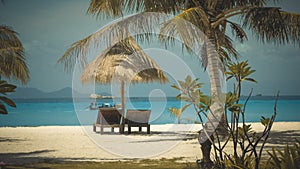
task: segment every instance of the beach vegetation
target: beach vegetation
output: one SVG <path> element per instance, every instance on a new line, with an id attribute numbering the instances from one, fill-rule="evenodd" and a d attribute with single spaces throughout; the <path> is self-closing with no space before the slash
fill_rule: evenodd
<path id="1" fill-rule="evenodd" d="M 149 1 L 143 0 L 125 0 L 121 1 L 117 0 L 91 0 L 89 7 L 87 12 L 98 17 L 105 15 L 107 17 L 123 17 L 125 13 L 157 12 L 176 15 L 166 22 L 162 23 L 157 17 L 154 17 L 142 20 L 140 24 L 133 26 L 128 23 L 137 19 L 134 17 L 130 17 L 122 21 L 124 25 L 128 24 L 127 33 L 131 26 L 134 30 L 151 31 L 160 27 L 161 35 L 170 35 L 168 36 L 159 36 L 160 39 L 168 44 L 174 44 L 167 42 L 174 40 L 173 36 L 178 35 L 184 43 L 183 45 L 189 52 L 203 40 L 199 36 L 195 36 L 194 28 L 196 27 L 206 35 L 207 39 L 204 43 L 201 51 L 202 65 L 205 69 L 208 65 L 209 73 L 215 75 L 210 77 L 211 96 L 210 101 L 214 111 L 213 116 L 220 118 L 224 113 L 224 108 L 222 104 L 218 104 L 223 95 L 219 79 L 221 79 L 219 72 L 223 69 L 222 63 L 225 63 L 236 57 L 240 56 L 234 47 L 231 36 L 235 38 L 240 42 L 247 40 L 247 34 L 246 30 L 250 30 L 259 41 L 277 44 L 298 44 L 300 40 L 300 14 L 287 12 L 276 6 L 269 7 L 268 1 L 275 5 L 277 1 L 261 0 L 235 0 L 231 1 L 219 0 L 205 0 L 201 1 L 187 0 L 175 0 L 171 1 L 153 0 Z M 91 46 L 95 47 L 100 44 L 98 40 L 103 39 L 109 42 L 116 38 L 121 38 L 114 36 L 119 35 L 123 36 L 124 30 L 115 24 L 106 29 L 110 31 L 99 31 L 73 44 L 69 50 L 63 55 L 59 61 L 65 63 L 66 67 L 70 67 L 75 64 L 77 58 L 83 66 L 86 60 L 85 55 Z M 202 148 L 204 168 L 211 168 L 213 162 L 210 158 L 213 136 L 205 137 L 209 135 L 203 134 L 204 141 L 200 143 Z M 149 32 L 144 35 L 139 35 L 139 40 L 146 41 L 150 39 L 149 36 L 155 36 Z M 212 127 L 209 121 L 203 126 L 208 129 Z M 183 24 L 182 20 L 188 21 L 194 25 Z M 219 128 L 217 125 L 213 128 Z"/>
<path id="2" fill-rule="evenodd" d="M 24 85 L 30 78 L 29 74 L 29 70 L 25 58 L 25 50 L 18 36 L 18 33 L 14 31 L 11 27 L 4 25 L 0 25 L 0 114 L 8 114 L 7 108 L 4 106 L 7 105 L 13 107 L 17 107 L 13 100 L 10 99 L 6 96 L 8 93 L 15 92 L 16 86 L 7 82 L 7 81 L 2 79 L 2 77 L 8 79 L 13 79 L 21 81 Z M 0 4 L 4 4 L 4 0 L 1 0 Z"/>
<path id="3" fill-rule="evenodd" d="M 6 107 L 4 106 L 7 105 L 8 105 L 12 107 L 16 107 L 16 104 L 10 99 L 6 96 L 7 94 L 15 91 L 16 86 L 12 84 L 10 84 L 6 81 L 5 80 L 1 80 L 1 76 L 0 78 L 0 114 L 8 114 L 8 111 Z"/>
<path id="4" fill-rule="evenodd" d="M 182 107 L 186 108 L 192 105 L 197 115 L 200 120 L 200 123 L 203 124 L 204 122 L 204 118 L 208 116 L 206 114 L 209 110 L 210 102 L 210 98 L 201 91 L 201 88 L 204 84 L 199 82 L 200 78 L 192 79 L 192 77 L 188 75 L 185 79 L 185 81 L 180 81 L 179 79 L 177 84 L 173 84 L 172 87 L 180 91 L 180 92 L 176 97 L 176 99 L 184 101 L 187 104 Z"/>
<path id="5" fill-rule="evenodd" d="M 168 109 L 170 113 L 176 117 L 177 119 L 178 124 L 182 123 L 181 122 L 181 116 L 185 109 L 189 107 L 188 103 L 187 105 L 186 105 L 181 108 L 172 107 Z"/>
<path id="6" fill-rule="evenodd" d="M 214 160 L 211 168 L 231 168 L 235 169 L 242 168 L 257 169 L 260 167 L 263 150 L 270 134 L 273 123 L 277 114 L 276 108 L 277 104 L 277 97 L 275 100 L 273 115 L 269 118 L 261 117 L 261 124 L 264 128 L 262 133 L 258 133 L 251 128 L 251 124 L 246 124 L 245 114 L 246 112 L 246 106 L 251 96 L 252 90 L 250 93 L 244 104 L 240 103 L 241 92 L 242 88 L 242 83 L 246 81 L 253 82 L 257 81 L 249 76 L 255 72 L 246 61 L 242 62 L 231 63 L 227 65 L 227 70 L 225 73 L 227 76 L 227 80 L 234 79 L 234 87 L 233 92 L 229 92 L 226 94 L 225 109 L 224 113 L 225 123 L 221 123 L 223 128 L 216 128 L 213 136 L 209 139 L 212 145 L 214 152 Z M 203 127 L 202 133 L 206 133 L 204 125 L 204 117 L 209 122 L 215 118 L 208 115 L 210 111 L 210 100 L 208 96 L 204 95 L 201 91 L 201 86 L 204 84 L 197 81 L 200 79 L 191 79 L 191 77 L 187 77 L 185 81 L 186 82 L 178 81 L 179 86 L 175 84 L 171 86 L 181 92 L 177 97 L 177 99 L 181 99 L 189 104 L 193 105 Z M 226 145 L 233 143 L 233 153 L 231 154 L 225 151 Z M 205 168 L 204 164 L 200 160 L 199 164 L 199 168 Z M 229 114 L 230 120 L 228 117 Z"/>
<path id="7" fill-rule="evenodd" d="M 237 99 L 234 101 L 237 102 L 237 104 L 241 95 L 242 82 L 246 81 L 253 82 L 257 82 L 256 80 L 248 76 L 254 73 L 256 70 L 251 69 L 251 68 L 248 63 L 248 61 L 244 61 L 242 62 L 229 62 L 227 66 L 227 71 L 225 72 L 226 78 L 227 81 L 234 78 L 234 79 L 237 84 L 235 89 L 234 87 L 234 92 L 236 93 Z"/>
<path id="8" fill-rule="evenodd" d="M 13 79 L 21 81 L 24 85 L 29 79 L 29 70 L 26 63 L 25 59 L 24 48 L 21 42 L 18 37 L 18 34 L 10 26 L 0 25 L 0 114 L 8 114 L 8 109 L 7 111 L 6 105 L 13 107 L 17 107 L 13 100 L 10 99 L 6 96 L 7 94 L 15 91 L 16 86 L 12 84 L 9 84 L 6 80 L 2 80 L 2 77 L 9 79 Z"/>
<path id="9" fill-rule="evenodd" d="M 267 162 L 265 164 L 265 168 L 268 169 L 298 169 L 300 166 L 300 143 L 298 140 L 292 145 L 286 145 L 283 150 L 278 149 L 273 147 L 272 150 L 273 151 L 268 151 L 269 158 Z"/>
<path id="10" fill-rule="evenodd" d="M 227 76 L 227 80 L 234 79 L 235 82 L 233 92 L 228 92 L 226 96 L 225 111 L 225 115 L 227 115 L 229 110 L 230 120 L 230 122 L 226 123 L 229 126 L 226 126 L 229 132 L 228 138 L 223 145 L 218 147 L 217 150 L 218 154 L 215 159 L 214 164 L 219 168 L 232 168 L 236 169 L 241 168 L 257 169 L 260 168 L 264 148 L 270 135 L 271 129 L 276 117 L 277 113 L 277 105 L 278 93 L 275 99 L 273 115 L 269 118 L 261 117 L 261 125 L 264 127 L 263 132 L 259 133 L 255 131 L 251 128 L 251 124 L 246 124 L 245 114 L 247 104 L 252 94 L 252 90 L 249 95 L 243 104 L 239 102 L 241 97 L 242 83 L 246 81 L 253 82 L 257 82 L 252 78 L 248 76 L 252 75 L 255 71 L 248 65 L 247 61 L 243 62 L 231 63 L 227 65 L 227 70 L 225 73 Z M 223 152 L 223 148 L 227 145 L 229 140 L 231 140 L 233 147 L 233 154 L 229 154 L 225 152 Z M 222 145 L 221 144 L 218 139 L 218 145 Z M 226 118 L 228 122 L 229 118 Z"/>
<path id="11" fill-rule="evenodd" d="M 29 80 L 29 70 L 27 64 L 26 64 L 24 48 L 18 36 L 17 32 L 14 31 L 11 27 L 3 25 L 0 25 L 0 76 L 4 77 L 8 79 L 12 79 L 19 80 L 24 84 Z"/>

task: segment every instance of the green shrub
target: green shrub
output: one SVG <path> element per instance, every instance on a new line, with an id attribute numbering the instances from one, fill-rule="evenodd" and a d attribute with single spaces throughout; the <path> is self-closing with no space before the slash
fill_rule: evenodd
<path id="1" fill-rule="evenodd" d="M 279 150 L 280 149 L 273 148 L 271 152 L 268 151 L 268 153 L 270 157 L 265 166 L 266 169 L 300 169 L 300 142 L 298 141 L 296 141 L 298 142 L 291 146 L 287 145 L 286 146 L 283 151 Z"/>

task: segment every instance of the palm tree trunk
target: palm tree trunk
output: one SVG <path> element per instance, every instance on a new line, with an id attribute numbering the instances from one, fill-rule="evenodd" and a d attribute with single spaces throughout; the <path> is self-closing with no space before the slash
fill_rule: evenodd
<path id="1" fill-rule="evenodd" d="M 222 102 L 224 98 L 223 96 L 222 89 L 222 81 L 221 83 L 222 75 L 222 65 L 218 55 L 215 49 L 215 42 L 214 38 L 210 38 L 210 42 L 204 42 L 206 43 L 206 47 L 208 59 L 208 66 L 210 81 L 210 90 L 211 100 L 210 113 L 209 113 L 205 124 L 203 130 L 199 133 L 199 137 L 198 140 L 201 146 L 202 153 L 203 157 L 201 166 L 203 167 L 201 168 L 211 168 L 213 164 L 213 163 L 210 157 L 211 147 L 213 143 L 212 143 L 214 139 L 213 134 L 219 125 L 219 123 L 221 120 L 223 116 L 223 109 Z"/>

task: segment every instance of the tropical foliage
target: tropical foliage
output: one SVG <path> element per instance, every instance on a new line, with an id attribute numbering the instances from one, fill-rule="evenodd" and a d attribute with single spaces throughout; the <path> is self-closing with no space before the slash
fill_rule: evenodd
<path id="1" fill-rule="evenodd" d="M 203 85 L 203 83 L 200 83 L 198 78 L 194 79 L 192 79 L 192 77 L 188 75 L 185 79 L 185 81 L 182 81 L 178 80 L 178 84 L 173 84 L 172 87 L 180 91 L 180 95 L 179 93 L 176 97 L 176 99 L 181 100 L 188 103 L 182 108 L 184 108 L 188 106 L 193 105 L 196 112 L 198 116 L 201 121 L 199 122 L 203 123 L 205 121 L 201 120 L 208 115 L 206 113 L 208 112 L 210 104 L 210 98 L 202 92 L 201 93 L 201 88 Z"/>
<path id="2" fill-rule="evenodd" d="M 176 117 L 177 117 L 178 124 L 182 123 L 181 122 L 181 117 L 182 113 L 186 110 L 185 109 L 189 107 L 189 105 L 186 105 L 181 108 L 177 108 L 173 107 L 169 108 L 169 112 Z"/>
<path id="3" fill-rule="evenodd" d="M 5 104 L 6 104 L 12 107 L 16 107 L 15 103 L 10 99 L 5 96 L 7 93 L 14 92 L 16 87 L 15 85 L 9 84 L 5 81 L 0 79 L 0 114 L 8 114 L 8 112 L 5 106 Z"/>
<path id="4" fill-rule="evenodd" d="M 224 114 L 226 123 L 223 123 L 223 131 L 217 127 L 214 133 L 214 138 L 209 139 L 213 147 L 215 156 L 212 168 L 234 168 L 232 169 L 247 168 L 251 169 L 254 168 L 258 169 L 261 165 L 261 161 L 263 150 L 270 134 L 272 126 L 277 114 L 276 108 L 277 104 L 277 97 L 275 102 L 273 115 L 269 118 L 261 117 L 261 125 L 264 127 L 263 132 L 259 133 L 252 129 L 251 125 L 245 123 L 246 106 L 250 97 L 252 92 L 246 100 L 244 104 L 239 103 L 240 98 L 241 84 L 231 92 L 226 93 L 225 112 Z M 188 102 L 188 106 L 192 105 L 199 117 L 200 121 L 204 128 L 204 124 L 203 117 L 205 117 L 209 124 L 213 117 L 209 116 L 210 108 L 211 107 L 209 97 L 205 95 L 200 91 L 203 84 L 198 82 L 199 79 L 193 79 L 188 75 L 184 81 L 178 81 L 178 83 L 171 86 L 181 92 L 176 98 Z M 236 83 L 242 83 L 246 81 L 257 82 L 249 76 L 256 71 L 251 69 L 247 62 L 242 62 L 240 63 L 232 63 L 228 64 L 227 79 L 232 79 L 233 76 Z M 227 145 L 232 143 L 233 147 L 233 154 L 223 150 L 228 146 Z M 205 164 L 200 162 L 200 168 L 207 167 Z M 227 115 L 231 115 L 228 118 Z"/>
<path id="5" fill-rule="evenodd" d="M 232 44 L 232 40 L 229 35 L 232 35 L 242 42 L 247 40 L 247 36 L 246 29 L 252 30 L 255 35 L 257 35 L 258 39 L 264 42 L 273 42 L 281 44 L 292 42 L 293 43 L 298 43 L 300 39 L 300 15 L 295 13 L 290 13 L 278 7 L 272 7 L 268 6 L 268 2 L 274 2 L 269 0 L 248 0 L 244 1 L 240 0 L 233 0 L 229 2 L 225 0 L 204 0 L 200 1 L 192 0 L 180 0 L 168 1 L 154 0 L 150 1 L 140 0 L 91 0 L 87 13 L 101 17 L 104 13 L 108 17 L 122 16 L 126 13 L 133 12 L 159 12 L 176 15 L 175 17 L 164 23 L 161 31 L 172 35 L 177 34 L 187 44 L 196 43 L 194 33 L 188 32 L 192 30 L 186 28 L 187 25 L 181 25 L 180 19 L 183 19 L 193 24 L 210 38 L 214 43 L 216 49 L 223 60 L 229 59 L 231 55 L 236 57 L 238 55 Z M 240 16 L 242 19 L 236 22 L 232 20 L 235 16 Z M 95 36 L 90 36 L 85 40 L 91 40 L 95 38 Z M 77 45 L 77 47 L 82 48 L 83 46 Z M 140 29 L 144 29 L 143 25 Z"/>
<path id="6" fill-rule="evenodd" d="M 0 99 L 0 114 L 7 114 L 8 112 L 4 104 L 6 104 L 12 107 L 16 107 L 15 103 L 4 95 L 8 94 L 6 93 L 14 92 L 16 87 L 15 85 L 9 84 L 4 80 L 1 79 L 1 76 L 9 79 L 14 78 L 12 79 L 20 80 L 24 85 L 29 79 L 29 70 L 27 66 L 25 61 L 24 48 L 15 31 L 11 28 L 7 26 L 0 26 L 0 94 L 1 92 Z"/>
<path id="7" fill-rule="evenodd" d="M 229 132 L 228 139 L 231 139 L 233 144 L 233 156 L 226 153 L 222 158 L 223 152 L 219 151 L 220 158 L 216 158 L 216 164 L 221 168 L 254 168 L 258 169 L 260 165 L 263 151 L 265 144 L 269 137 L 273 123 L 275 120 L 277 113 L 276 109 L 277 103 L 277 97 L 274 106 L 274 112 L 271 118 L 261 117 L 261 123 L 264 128 L 263 132 L 259 135 L 256 131 L 252 130 L 251 125 L 246 125 L 245 120 L 246 106 L 251 95 L 252 91 L 247 99 L 244 104 L 240 104 L 239 101 L 241 96 L 242 84 L 244 81 L 256 82 L 256 80 L 248 76 L 255 72 L 248 64 L 247 61 L 245 61 L 238 63 L 231 63 L 227 65 L 227 71 L 225 72 L 227 76 L 227 80 L 234 79 L 237 86 L 234 90 L 234 92 L 229 92 L 226 97 L 225 112 L 226 116 L 230 111 L 230 122 L 227 127 Z M 239 123 L 243 123 L 240 127 Z M 222 146 L 226 146 L 227 142 Z M 260 148 L 257 144 L 261 144 Z M 239 149 L 241 153 L 237 153 Z M 219 147 L 219 150 L 223 149 Z"/>
<path id="8" fill-rule="evenodd" d="M 11 28 L 7 26 L 1 26 L 0 24 L 0 75 L 9 79 L 12 78 L 18 80 L 19 80 L 23 83 L 26 83 L 29 79 L 29 70 L 26 64 L 24 52 L 24 48 L 15 31 Z"/>
<path id="9" fill-rule="evenodd" d="M 257 81 L 252 78 L 248 77 L 250 75 L 254 73 L 255 71 L 256 70 L 251 70 L 251 68 L 248 64 L 248 61 L 244 61 L 240 63 L 238 63 L 232 62 L 228 63 L 227 67 L 227 71 L 225 73 L 227 76 L 226 81 L 231 80 L 233 77 L 237 84 L 235 90 L 234 88 L 234 92 L 236 92 L 237 97 L 240 97 L 241 93 L 242 82 L 247 81 L 252 82 L 256 82 Z M 237 101 L 238 103 L 238 100 Z"/>
<path id="10" fill-rule="evenodd" d="M 128 31 L 132 26 L 136 30 L 146 31 L 150 32 L 160 26 L 161 35 L 170 35 L 168 36 L 160 36 L 160 39 L 166 42 L 174 40 L 175 35 L 180 37 L 188 51 L 192 51 L 197 45 L 202 44 L 201 54 L 202 62 L 204 69 L 208 66 L 210 75 L 211 92 L 210 101 L 214 115 L 217 119 L 222 116 L 224 107 L 219 102 L 222 96 L 220 80 L 222 75 L 218 74 L 224 66 L 219 63 L 219 61 L 226 62 L 232 57 L 238 57 L 238 54 L 233 45 L 233 40 L 230 36 L 234 37 L 241 42 L 247 40 L 247 35 L 246 30 L 251 30 L 254 35 L 262 42 L 272 42 L 276 44 L 285 44 L 289 43 L 298 44 L 300 40 L 300 14 L 292 13 L 287 12 L 276 6 L 272 7 L 268 6 L 268 2 L 273 2 L 276 4 L 277 1 L 265 0 L 203 0 L 174 0 L 172 1 L 164 0 L 91 0 L 87 13 L 101 17 L 104 13 L 108 17 L 113 17 L 122 16 L 126 13 L 139 12 L 158 12 L 175 15 L 168 21 L 162 23 L 159 17 L 142 18 L 139 22 L 141 24 L 130 25 L 130 23 L 135 22 L 137 18 L 133 16 L 121 21 L 118 25 L 114 24 L 87 37 L 73 44 L 71 48 L 60 59 L 67 67 L 71 67 L 77 59 L 83 64 L 86 59 L 84 58 L 90 47 L 94 47 L 100 44 L 99 42 L 103 39 L 111 43 L 116 36 L 120 38 L 128 36 Z M 207 131 L 211 131 L 214 125 L 218 125 L 218 122 L 213 121 L 211 126 L 209 123 L 205 126 Z M 197 35 L 196 28 L 206 35 L 207 39 Z M 144 36 L 148 37 L 153 34 L 146 33 Z M 212 163 L 207 155 L 207 162 Z M 239 20 L 233 19 L 240 16 Z M 194 25 L 187 24 L 183 20 Z M 144 40 L 149 38 L 139 38 Z M 126 26 L 120 28 L 120 25 Z"/>
<path id="11" fill-rule="evenodd" d="M 300 143 L 298 140 L 294 145 L 288 146 L 290 145 L 286 145 L 282 152 L 279 148 L 273 148 L 271 152 L 268 152 L 268 153 L 270 157 L 265 167 L 267 169 L 295 169 L 299 168 L 300 164 Z"/>

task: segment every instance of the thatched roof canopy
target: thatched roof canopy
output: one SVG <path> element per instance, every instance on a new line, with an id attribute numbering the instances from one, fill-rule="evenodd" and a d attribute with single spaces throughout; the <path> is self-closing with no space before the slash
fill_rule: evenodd
<path id="1" fill-rule="evenodd" d="M 108 84 L 115 80 L 134 83 L 146 83 L 150 82 L 157 81 L 161 83 L 165 83 L 169 81 L 168 80 L 164 73 L 152 59 L 146 55 L 136 42 L 132 36 L 126 39 L 119 42 L 110 48 L 105 50 L 98 55 L 94 60 L 87 65 L 82 74 L 81 79 L 82 83 L 92 82 L 95 80 L 96 83 L 104 84 Z"/>

